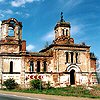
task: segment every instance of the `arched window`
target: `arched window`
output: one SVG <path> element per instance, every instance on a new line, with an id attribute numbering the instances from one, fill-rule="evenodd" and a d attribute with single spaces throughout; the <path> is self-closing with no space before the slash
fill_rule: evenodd
<path id="1" fill-rule="evenodd" d="M 62 29 L 62 35 L 64 35 L 64 29 Z"/>
<path id="2" fill-rule="evenodd" d="M 73 52 L 71 52 L 71 63 L 73 63 Z"/>
<path id="3" fill-rule="evenodd" d="M 76 53 L 76 63 L 78 63 L 78 53 Z"/>
<path id="4" fill-rule="evenodd" d="M 46 61 L 43 62 L 44 70 L 42 71 L 46 72 L 47 70 L 47 68 Z"/>
<path id="5" fill-rule="evenodd" d="M 37 72 L 40 72 L 40 61 L 37 61 Z"/>
<path id="6" fill-rule="evenodd" d="M 13 61 L 11 61 L 10 64 L 10 74 L 14 73 L 13 72 Z"/>
<path id="7" fill-rule="evenodd" d="M 30 72 L 33 72 L 34 70 L 34 65 L 33 61 L 30 61 Z"/>
<path id="8" fill-rule="evenodd" d="M 9 27 L 8 30 L 8 36 L 14 36 L 14 31 L 13 27 Z"/>
<path id="9" fill-rule="evenodd" d="M 66 52 L 66 63 L 68 63 L 68 52 Z"/>
<path id="10" fill-rule="evenodd" d="M 14 36 L 14 31 L 16 24 L 15 22 L 11 20 L 8 27 L 8 36 Z"/>
<path id="11" fill-rule="evenodd" d="M 66 36 L 68 36 L 68 30 L 66 28 Z"/>

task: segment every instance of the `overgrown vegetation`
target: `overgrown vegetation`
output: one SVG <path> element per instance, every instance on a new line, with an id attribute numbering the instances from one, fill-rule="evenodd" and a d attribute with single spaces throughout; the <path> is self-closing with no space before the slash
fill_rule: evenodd
<path id="1" fill-rule="evenodd" d="M 42 89 L 42 81 L 38 79 L 36 80 L 31 80 L 30 83 L 32 89 Z"/>
<path id="2" fill-rule="evenodd" d="M 100 85 L 96 86 L 90 87 L 92 89 L 87 88 L 89 87 L 83 86 L 77 86 L 75 87 L 69 86 L 61 88 L 53 88 L 50 86 L 50 82 L 47 83 L 43 82 L 42 81 L 37 79 L 38 80 L 31 80 L 30 82 L 31 88 L 26 89 L 16 88 L 15 89 L 16 85 L 16 83 L 13 79 L 9 79 L 4 82 L 6 87 L 8 87 L 6 88 L 11 90 L 9 91 L 18 92 L 32 93 L 43 94 L 54 95 L 69 96 L 83 97 L 96 98 L 100 98 Z"/>
<path id="3" fill-rule="evenodd" d="M 16 83 L 15 80 L 10 78 L 11 79 L 6 79 L 8 80 L 4 81 L 3 86 L 7 87 L 5 88 L 8 89 L 15 89 L 18 85 L 17 81 Z"/>

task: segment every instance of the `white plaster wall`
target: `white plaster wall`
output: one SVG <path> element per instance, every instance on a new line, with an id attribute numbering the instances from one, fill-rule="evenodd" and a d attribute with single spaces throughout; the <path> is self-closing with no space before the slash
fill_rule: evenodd
<path id="1" fill-rule="evenodd" d="M 9 71 L 10 67 L 10 62 L 13 61 L 13 72 L 21 72 L 21 58 L 16 58 L 18 57 L 14 58 L 12 57 L 8 58 L 9 57 L 3 59 L 3 69 L 4 73 L 5 71 Z M 8 69 L 9 70 L 7 70 L 7 69 Z"/>

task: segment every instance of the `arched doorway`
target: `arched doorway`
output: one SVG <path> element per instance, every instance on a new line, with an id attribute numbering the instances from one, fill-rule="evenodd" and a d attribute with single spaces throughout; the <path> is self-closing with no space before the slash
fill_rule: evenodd
<path id="1" fill-rule="evenodd" d="M 70 72 L 70 85 L 74 85 L 75 83 L 75 70 L 72 69 Z"/>

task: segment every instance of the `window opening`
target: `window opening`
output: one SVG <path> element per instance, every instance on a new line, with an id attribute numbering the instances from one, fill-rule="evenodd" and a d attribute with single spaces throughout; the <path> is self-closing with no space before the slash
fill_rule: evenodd
<path id="1" fill-rule="evenodd" d="M 64 29 L 62 29 L 62 35 L 64 35 Z"/>
<path id="2" fill-rule="evenodd" d="M 37 72 L 40 72 L 40 61 L 37 61 Z"/>
<path id="3" fill-rule="evenodd" d="M 68 52 L 66 52 L 66 63 L 68 63 Z"/>
<path id="4" fill-rule="evenodd" d="M 66 36 L 68 36 L 68 30 L 66 28 Z"/>
<path id="5" fill-rule="evenodd" d="M 10 74 L 14 73 L 13 72 L 13 61 L 11 61 L 10 64 Z"/>
<path id="6" fill-rule="evenodd" d="M 71 63 L 73 63 L 73 52 L 71 52 Z"/>
<path id="7" fill-rule="evenodd" d="M 30 61 L 30 72 L 33 72 L 34 70 L 34 65 L 33 61 Z"/>
<path id="8" fill-rule="evenodd" d="M 13 27 L 9 27 L 8 30 L 8 36 L 14 36 L 14 31 Z"/>
<path id="9" fill-rule="evenodd" d="M 78 63 L 78 53 L 76 53 L 76 63 Z"/>
<path id="10" fill-rule="evenodd" d="M 46 66 L 47 67 L 46 65 L 46 61 L 43 62 L 44 66 L 44 72 L 48 71 L 47 70 Z"/>

